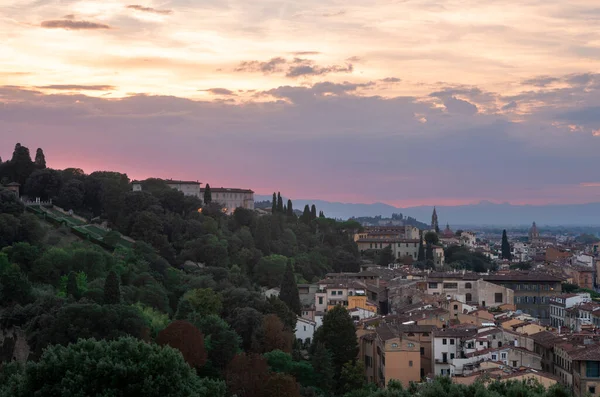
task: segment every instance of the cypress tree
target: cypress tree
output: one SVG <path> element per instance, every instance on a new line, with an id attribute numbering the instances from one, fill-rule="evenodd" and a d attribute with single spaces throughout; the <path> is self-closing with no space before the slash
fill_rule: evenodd
<path id="1" fill-rule="evenodd" d="M 308 224 L 309 222 L 310 224 L 311 216 L 310 209 L 307 203 L 304 208 L 303 214 L 301 218 L 302 221 Z"/>
<path id="2" fill-rule="evenodd" d="M 420 262 L 425 261 L 425 251 L 422 238 L 419 239 L 419 241 L 418 258 L 416 259 Z"/>
<path id="3" fill-rule="evenodd" d="M 277 196 L 275 192 L 273 193 L 272 202 L 272 212 L 274 215 L 277 211 Z"/>
<path id="4" fill-rule="evenodd" d="M 35 161 L 35 165 L 39 168 L 45 169 L 46 167 L 46 162 L 44 153 L 42 149 L 40 148 L 38 148 L 36 152 Z"/>
<path id="5" fill-rule="evenodd" d="M 277 211 L 280 213 L 284 213 L 283 205 L 283 201 L 281 196 L 279 192 L 277 194 Z"/>
<path id="6" fill-rule="evenodd" d="M 311 218 L 309 219 L 313 220 L 317 219 L 317 213 L 316 206 L 313 204 L 311 207 Z"/>
<path id="7" fill-rule="evenodd" d="M 284 204 L 283 209 L 283 213 L 287 215 L 287 205 Z"/>
<path id="8" fill-rule="evenodd" d="M 286 212 L 287 216 L 292 217 L 294 216 L 293 205 L 291 200 L 289 199 L 288 198 L 287 205 L 287 210 Z"/>
<path id="9" fill-rule="evenodd" d="M 212 194 L 211 189 L 209 184 L 206 184 L 205 190 L 204 193 L 204 203 L 206 204 L 210 204 L 212 201 Z"/>
<path id="10" fill-rule="evenodd" d="M 319 218 L 325 218 L 324 212 L 322 211 L 320 211 L 319 214 Z"/>
<path id="11" fill-rule="evenodd" d="M 434 260 L 433 253 L 433 247 L 431 243 L 427 243 L 426 252 L 426 260 Z"/>
<path id="12" fill-rule="evenodd" d="M 512 256 L 510 243 L 509 243 L 506 230 L 503 230 L 501 247 L 501 251 L 502 259 L 512 260 Z"/>
<path id="13" fill-rule="evenodd" d="M 67 296 L 73 296 L 77 301 L 80 297 L 79 290 L 77 283 L 77 277 L 75 273 L 76 272 L 70 272 L 68 276 L 66 288 L 66 292 Z"/>
<path id="14" fill-rule="evenodd" d="M 301 306 L 298 289 L 293 271 L 292 265 L 288 262 L 285 272 L 283 276 L 282 281 L 280 288 L 280 293 L 279 298 L 297 315 L 301 315 Z"/>
<path id="15" fill-rule="evenodd" d="M 108 275 L 104 287 L 104 304 L 118 304 L 121 302 L 121 298 L 120 283 L 117 274 L 112 270 Z"/>

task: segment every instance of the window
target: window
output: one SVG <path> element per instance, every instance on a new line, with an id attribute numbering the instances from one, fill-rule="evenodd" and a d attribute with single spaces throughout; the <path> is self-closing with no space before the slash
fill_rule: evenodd
<path id="1" fill-rule="evenodd" d="M 429 333 L 428 332 L 424 332 L 422 335 L 424 336 L 422 337 L 429 337 Z"/>
<path id="2" fill-rule="evenodd" d="M 334 296 L 338 293 L 335 291 L 331 291 L 330 295 L 331 294 L 333 296 Z"/>
<path id="3" fill-rule="evenodd" d="M 392 343 L 391 347 L 392 345 L 392 348 L 397 348 L 398 346 L 398 344 L 396 343 Z"/>
<path id="4" fill-rule="evenodd" d="M 306 331 L 306 326 L 304 326 L 304 331 Z"/>
<path id="5" fill-rule="evenodd" d="M 437 289 L 438 287 L 438 283 L 432 282 L 430 282 L 428 286 L 428 288 L 433 289 Z"/>
<path id="6" fill-rule="evenodd" d="M 408 348 L 414 348 L 414 343 L 409 343 L 407 344 Z"/>
<path id="7" fill-rule="evenodd" d="M 409 360 L 409 367 L 413 367 L 413 361 L 411 360 Z"/>
<path id="8" fill-rule="evenodd" d="M 454 310 L 458 310 L 458 305 L 454 304 L 456 305 L 453 306 Z"/>
<path id="9" fill-rule="evenodd" d="M 483 346 L 484 342 L 482 341 L 480 341 L 479 344 L 481 346 Z"/>
<path id="10" fill-rule="evenodd" d="M 319 304 L 323 304 L 323 297 L 319 297 Z"/>
<path id="11" fill-rule="evenodd" d="M 470 283 L 466 283 L 465 285 L 465 289 L 472 289 L 472 284 Z"/>
<path id="12" fill-rule="evenodd" d="M 447 353 L 442 353 L 442 361 L 443 363 L 447 363 Z"/>
<path id="13" fill-rule="evenodd" d="M 454 345 L 455 343 L 455 339 L 450 339 L 450 345 Z"/>
<path id="14" fill-rule="evenodd" d="M 467 302 L 472 302 L 472 295 L 471 293 L 467 293 L 465 296 L 466 303 Z"/>
<path id="15" fill-rule="evenodd" d="M 600 376 L 600 362 L 596 361 L 587 361 L 586 364 L 586 377 L 591 378 L 599 378 Z"/>
<path id="16" fill-rule="evenodd" d="M 450 358 L 452 361 L 455 357 L 455 354 L 453 353 L 450 354 Z"/>
<path id="17" fill-rule="evenodd" d="M 447 345 L 447 339 L 442 339 L 442 343 L 443 345 Z"/>
<path id="18" fill-rule="evenodd" d="M 589 393 L 593 395 L 596 393 L 596 387 L 594 386 L 589 386 L 588 389 Z"/>
<path id="19" fill-rule="evenodd" d="M 443 288 L 446 289 L 457 289 L 458 287 L 458 283 L 443 283 Z"/>
<path id="20" fill-rule="evenodd" d="M 420 355 L 424 355 L 425 354 L 425 350 L 424 347 L 420 347 Z"/>
<path id="21" fill-rule="evenodd" d="M 445 373 L 445 372 L 444 368 L 443 370 L 442 368 L 440 373 L 443 377 Z"/>
<path id="22" fill-rule="evenodd" d="M 516 360 L 514 360 L 513 362 L 512 360 L 512 365 L 513 367 L 517 367 L 518 364 Z"/>
<path id="23" fill-rule="evenodd" d="M 501 357 L 502 359 L 506 359 L 507 358 L 507 354 L 505 353 L 501 353 Z"/>
<path id="24" fill-rule="evenodd" d="M 495 361 L 497 360 L 497 355 L 495 354 L 492 355 L 492 360 Z"/>
<path id="25" fill-rule="evenodd" d="M 503 301 L 503 294 L 501 293 L 495 293 L 495 303 L 502 303 Z"/>

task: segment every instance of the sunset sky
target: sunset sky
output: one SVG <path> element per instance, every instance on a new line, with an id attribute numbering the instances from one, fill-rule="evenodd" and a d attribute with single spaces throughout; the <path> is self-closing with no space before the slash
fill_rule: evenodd
<path id="1" fill-rule="evenodd" d="M 8 159 L 17 141 L 33 150 L 43 147 L 50 167 L 121 171 L 133 178 L 157 177 L 198 180 L 216 186 L 250 188 L 262 195 L 279 189 L 285 197 L 362 203 L 383 202 L 399 206 L 467 204 L 485 200 L 523 204 L 600 202 L 600 4 L 590 0 L 419 0 L 286 0 L 189 0 L 155 1 L 0 0 L 0 157 Z"/>

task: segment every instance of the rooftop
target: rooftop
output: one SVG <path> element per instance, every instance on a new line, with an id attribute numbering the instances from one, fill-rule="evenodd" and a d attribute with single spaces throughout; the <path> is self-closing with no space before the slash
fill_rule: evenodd
<path id="1" fill-rule="evenodd" d="M 253 191 L 249 189 L 231 188 L 222 188 L 224 187 L 218 188 L 216 188 L 210 187 L 211 193 L 254 193 Z M 201 192 L 205 192 L 205 188 L 201 188 Z"/>
<path id="2" fill-rule="evenodd" d="M 473 336 L 477 334 L 477 328 L 457 329 L 459 328 L 444 328 L 446 329 L 441 329 L 434 332 L 434 337 L 448 337 L 461 338 L 465 338 Z"/>

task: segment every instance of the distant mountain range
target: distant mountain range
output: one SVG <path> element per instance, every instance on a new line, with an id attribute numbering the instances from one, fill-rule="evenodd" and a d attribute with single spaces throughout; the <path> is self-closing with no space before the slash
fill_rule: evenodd
<path id="1" fill-rule="evenodd" d="M 591 226 L 600 226 L 600 203 L 557 205 L 521 205 L 499 204 L 483 201 L 477 204 L 456 206 L 436 206 L 440 227 L 443 228 L 448 222 L 452 228 L 459 226 L 517 226 L 530 225 L 535 221 L 538 225 Z M 306 204 L 310 205 L 315 204 L 318 211 L 324 211 L 327 217 L 346 219 L 353 217 L 370 217 L 381 216 L 388 219 L 394 213 L 402 213 L 404 217 L 411 216 L 422 222 L 429 223 L 433 208 L 432 206 L 422 206 L 401 208 L 382 203 L 366 204 L 331 202 L 319 200 L 293 199 L 295 209 L 302 209 Z M 271 200 L 271 196 L 255 195 L 255 201 Z"/>

